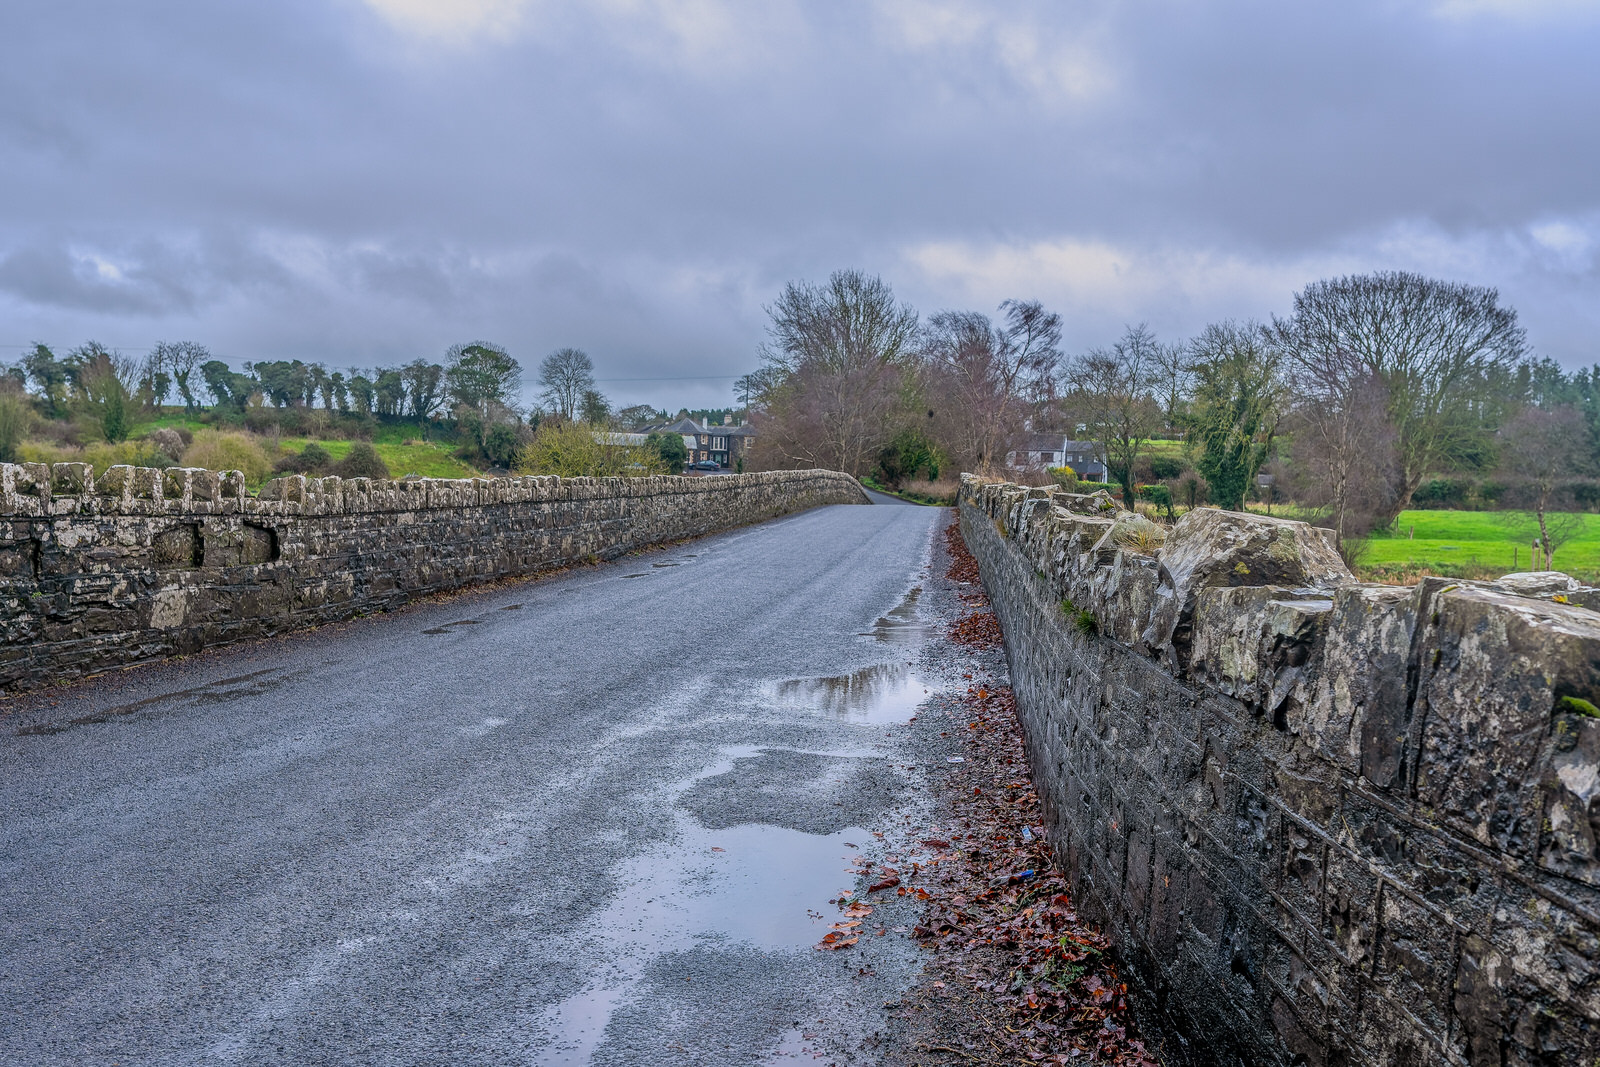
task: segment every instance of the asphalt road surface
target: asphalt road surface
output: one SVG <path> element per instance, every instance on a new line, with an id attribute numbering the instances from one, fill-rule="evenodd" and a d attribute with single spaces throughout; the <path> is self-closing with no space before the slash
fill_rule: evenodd
<path id="1" fill-rule="evenodd" d="M 902 727 L 929 686 L 911 665 L 922 630 L 915 596 L 943 510 L 905 506 L 839 506 L 562 574 L 120 674 L 0 706 L 0 1064 L 769 1064 L 870 1056 L 885 1002 L 910 982 L 920 962 L 909 938 L 882 938 L 872 960 L 812 949 L 837 914 L 826 902 L 854 883 L 847 858 L 883 847 L 871 830 L 918 803 L 918 766 Z"/>

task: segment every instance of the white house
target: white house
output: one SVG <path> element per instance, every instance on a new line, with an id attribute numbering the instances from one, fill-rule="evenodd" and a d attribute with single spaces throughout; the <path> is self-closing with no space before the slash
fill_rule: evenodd
<path id="1" fill-rule="evenodd" d="M 1018 470 L 1038 470 L 1053 467 L 1070 467 L 1082 481 L 1106 481 L 1107 467 L 1096 442 L 1069 439 L 1065 435 L 1032 433 L 1028 435 L 1018 448 L 1006 454 L 1006 466 Z"/>

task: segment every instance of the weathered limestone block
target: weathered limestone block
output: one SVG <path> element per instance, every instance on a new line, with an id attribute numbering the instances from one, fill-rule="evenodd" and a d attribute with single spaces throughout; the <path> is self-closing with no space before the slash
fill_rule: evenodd
<path id="1" fill-rule="evenodd" d="M 1592 609 L 1600 610 L 1600 588 L 1587 586 L 1571 576 L 1555 571 L 1521 572 L 1505 575 L 1487 584 L 1492 588 L 1524 597 L 1549 600 L 1559 603 L 1569 603 Z"/>
<path id="2" fill-rule="evenodd" d="M 1530 600 L 1477 587 L 1453 586 L 1440 589 L 1425 605 L 1417 640 L 1419 670 L 1414 701 L 1422 726 L 1420 763 L 1416 778 L 1416 800 L 1443 818 L 1455 821 L 1480 842 L 1533 860 L 1541 830 L 1545 776 L 1562 713 L 1600 704 L 1600 615 L 1585 609 Z"/>
<path id="3" fill-rule="evenodd" d="M 1347 773 L 1363 775 L 1376 786 L 1384 789 L 1406 785 L 1401 776 L 1411 715 L 1407 679 L 1416 610 L 1413 589 L 1353 583 L 1333 590 L 1321 648 L 1302 697 L 1286 716 L 1286 725 L 1321 757 Z"/>
<path id="4" fill-rule="evenodd" d="M 95 480 L 95 489 L 99 496 L 121 501 L 131 500 L 134 467 L 127 465 L 115 465 L 110 467 Z"/>
<path id="5" fill-rule="evenodd" d="M 1167 537 L 1160 552 L 1161 578 L 1152 615 L 1143 640 L 1172 666 L 1181 669 L 1187 656 L 1190 625 L 1199 596 L 1205 589 L 1244 586 L 1274 586 L 1328 589 L 1354 581 L 1326 533 L 1301 522 L 1198 508 L 1186 514 Z"/>
<path id="6" fill-rule="evenodd" d="M 1231 696 L 1284 729 L 1288 729 L 1288 705 L 1304 679 L 1307 664 L 1318 650 L 1333 607 L 1332 599 L 1275 587 L 1235 587 L 1206 589 L 1198 596 L 1192 623 L 1189 674 L 1193 680 Z"/>
<path id="7" fill-rule="evenodd" d="M 51 466 L 52 495 L 57 497 L 85 495 L 93 491 L 92 466 L 86 463 L 56 463 Z"/>

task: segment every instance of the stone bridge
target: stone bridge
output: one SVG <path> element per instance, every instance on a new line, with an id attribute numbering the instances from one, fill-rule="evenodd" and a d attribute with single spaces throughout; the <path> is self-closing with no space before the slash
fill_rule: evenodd
<path id="1" fill-rule="evenodd" d="M 1355 582 L 1324 532 L 1296 522 L 1208 510 L 1190 511 L 1164 539 L 1102 495 L 1091 498 L 966 478 L 960 498 L 961 526 L 1001 619 L 1036 783 L 1047 801 L 1053 845 L 1087 903 L 1115 933 L 1157 1025 L 1185 1036 L 1194 1063 L 1580 1065 L 1600 1063 L 1600 617 L 1600 593 L 1557 573 L 1510 576 L 1494 584 L 1427 579 L 1409 588 Z"/>

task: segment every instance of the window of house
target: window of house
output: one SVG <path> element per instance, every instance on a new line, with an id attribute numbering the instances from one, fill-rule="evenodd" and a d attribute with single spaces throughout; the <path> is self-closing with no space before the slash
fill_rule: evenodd
<path id="1" fill-rule="evenodd" d="M 1041 460 L 1046 463 L 1054 463 L 1054 453 L 1049 451 L 1041 453 Z"/>

